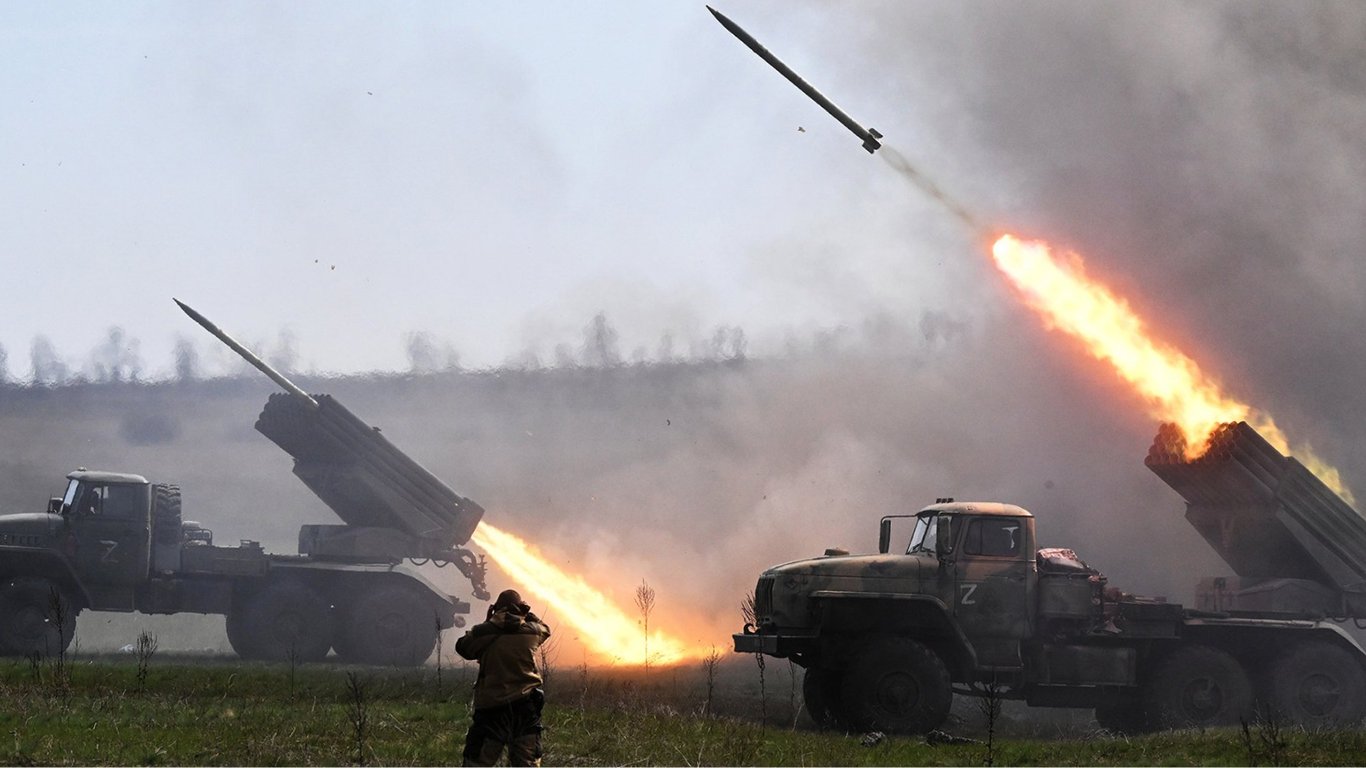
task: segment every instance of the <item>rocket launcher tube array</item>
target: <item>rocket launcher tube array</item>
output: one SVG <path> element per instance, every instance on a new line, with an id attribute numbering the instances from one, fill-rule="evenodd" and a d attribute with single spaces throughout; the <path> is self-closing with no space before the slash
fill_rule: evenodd
<path id="1" fill-rule="evenodd" d="M 289 393 L 271 395 L 255 427 L 295 459 L 294 473 L 349 526 L 393 528 L 420 540 L 424 553 L 414 552 L 413 557 L 432 557 L 434 552 L 467 542 L 483 516 L 483 510 L 477 503 L 462 497 L 333 398 L 308 394 L 188 305 L 176 300 L 177 305 L 191 318 Z"/>
<path id="2" fill-rule="evenodd" d="M 1311 579 L 1347 595 L 1366 595 L 1366 519 L 1294 458 L 1283 456 L 1246 422 L 1220 424 L 1210 435 L 1207 451 L 1196 459 L 1186 459 L 1186 439 L 1175 425 L 1162 425 L 1144 463 L 1188 502 L 1187 519 L 1240 577 Z"/>

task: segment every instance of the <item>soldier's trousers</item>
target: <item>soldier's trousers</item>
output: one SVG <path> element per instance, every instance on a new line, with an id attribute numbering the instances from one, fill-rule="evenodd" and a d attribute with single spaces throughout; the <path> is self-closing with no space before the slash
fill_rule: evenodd
<path id="1" fill-rule="evenodd" d="M 463 766 L 494 766 L 507 748 L 509 766 L 539 766 L 542 755 L 542 734 L 541 713 L 544 701 L 543 695 L 538 688 L 532 695 L 505 705 L 474 710 L 472 724 L 467 734 L 463 754 Z"/>

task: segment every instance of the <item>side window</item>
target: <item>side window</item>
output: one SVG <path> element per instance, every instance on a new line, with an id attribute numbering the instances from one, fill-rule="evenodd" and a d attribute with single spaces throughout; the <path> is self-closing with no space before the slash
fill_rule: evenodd
<path id="1" fill-rule="evenodd" d="M 139 518 L 143 487 L 139 486 L 125 485 L 110 485 L 105 488 L 106 492 L 104 513 L 106 517 L 131 520 Z"/>
<path id="2" fill-rule="evenodd" d="M 137 486 L 119 485 L 92 485 L 85 488 L 77 504 L 77 512 L 82 515 L 92 515 L 107 519 L 135 519 L 139 518 L 140 504 L 142 499 L 141 488 Z"/>
<path id="3" fill-rule="evenodd" d="M 1018 520 L 1007 518 L 978 518 L 971 521 L 965 538 L 964 547 L 965 554 L 1001 557 L 1015 557 L 1019 555 L 1022 545 L 1022 525 Z"/>

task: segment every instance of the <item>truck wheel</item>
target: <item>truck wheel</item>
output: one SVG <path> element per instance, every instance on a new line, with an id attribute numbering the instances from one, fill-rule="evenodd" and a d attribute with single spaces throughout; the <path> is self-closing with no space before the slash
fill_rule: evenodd
<path id="1" fill-rule="evenodd" d="M 809 666 L 805 671 L 803 683 L 803 700 L 806 711 L 819 730 L 828 730 L 840 727 L 841 719 L 835 708 L 839 706 L 840 676 L 836 671 Z"/>
<path id="2" fill-rule="evenodd" d="M 1229 654 L 1213 647 L 1201 645 L 1188 645 L 1176 649 L 1158 664 L 1147 686 L 1144 698 L 1145 714 L 1156 728 L 1169 729 L 1234 725 L 1249 715 L 1252 707 L 1252 687 L 1247 675 L 1239 663 Z"/>
<path id="3" fill-rule="evenodd" d="M 1153 730 L 1144 710 L 1143 701 L 1135 691 L 1122 694 L 1118 694 L 1095 707 L 1095 717 L 1099 726 L 1110 733 L 1121 735 L 1135 735 Z"/>
<path id="4" fill-rule="evenodd" d="M 407 587 L 389 586 L 376 588 L 361 595 L 348 612 L 337 645 L 338 654 L 345 660 L 359 663 L 377 665 L 416 666 L 425 662 L 435 648 L 437 636 L 435 612 L 423 597 Z"/>
<path id="5" fill-rule="evenodd" d="M 55 584 L 43 579 L 23 578 L 9 581 L 0 590 L 0 652 L 13 655 L 31 655 L 36 653 L 45 657 L 56 656 L 65 652 L 69 647 L 75 632 L 76 611 L 69 598 Z"/>
<path id="6" fill-rule="evenodd" d="M 332 643 L 332 619 L 329 605 L 316 591 L 300 583 L 289 581 L 274 583 L 247 599 L 241 610 L 229 614 L 227 627 L 230 642 L 238 653 L 249 659 L 280 662 L 286 661 L 307 663 L 321 661 L 326 655 Z"/>
<path id="7" fill-rule="evenodd" d="M 952 703 L 951 681 L 947 667 L 935 652 L 919 642 L 902 638 L 885 638 L 872 642 L 853 659 L 841 682 L 841 700 L 849 726 L 862 731 L 874 730 L 918 734 L 937 729 L 947 717 Z"/>
<path id="8" fill-rule="evenodd" d="M 1277 714 L 1298 725 L 1316 728 L 1356 727 L 1366 713 L 1366 676 L 1358 660 L 1344 649 L 1322 641 L 1310 641 L 1296 645 L 1274 662 L 1270 674 L 1270 685 L 1273 705 Z"/>

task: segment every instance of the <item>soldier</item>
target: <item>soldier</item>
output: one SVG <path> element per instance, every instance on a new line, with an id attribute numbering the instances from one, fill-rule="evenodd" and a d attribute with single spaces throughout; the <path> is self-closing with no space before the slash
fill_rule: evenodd
<path id="1" fill-rule="evenodd" d="M 541 677 L 535 664 L 534 652 L 550 634 L 550 629 L 534 614 L 515 590 L 502 591 L 490 607 L 486 621 L 470 629 L 456 644 L 455 649 L 463 658 L 479 661 L 479 671 L 474 690 L 473 721 L 466 737 L 463 760 L 466 766 L 493 766 L 507 747 L 509 764 L 515 766 L 539 766 L 541 757 L 541 713 L 544 702 Z"/>

